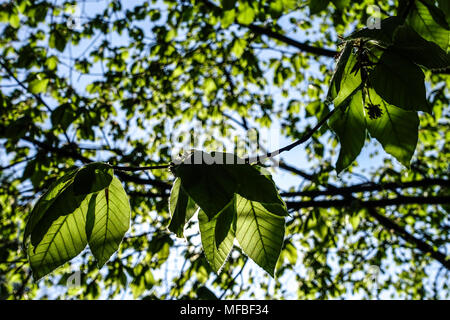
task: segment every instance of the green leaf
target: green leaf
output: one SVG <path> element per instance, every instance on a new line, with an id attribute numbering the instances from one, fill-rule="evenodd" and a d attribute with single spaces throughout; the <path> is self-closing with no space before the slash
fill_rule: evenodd
<path id="1" fill-rule="evenodd" d="M 90 249 L 97 261 L 100 268 L 104 264 L 118 248 L 122 240 L 130 225 L 131 211 L 129 201 L 126 193 L 122 186 L 121 182 L 114 176 L 110 185 L 101 191 L 92 196 L 89 206 L 89 210 L 87 214 L 86 233 Z"/>
<path id="2" fill-rule="evenodd" d="M 238 9 L 238 12 L 237 19 L 240 24 L 248 25 L 252 23 L 254 20 L 256 12 L 255 11 L 249 3 L 245 2 L 240 2 Z"/>
<path id="3" fill-rule="evenodd" d="M 49 57 L 48 57 L 45 64 L 49 70 L 55 70 L 57 68 L 59 61 L 58 57 L 54 55 L 53 55 Z"/>
<path id="4" fill-rule="evenodd" d="M 18 13 L 17 13 L 15 9 L 14 11 L 10 13 L 9 20 L 10 25 L 14 28 L 16 29 L 20 27 L 20 18 Z"/>
<path id="5" fill-rule="evenodd" d="M 313 115 L 318 119 L 316 120 L 320 121 L 330 112 L 329 108 L 327 104 L 320 100 L 316 100 L 311 102 L 306 105 L 306 110 L 308 117 Z"/>
<path id="6" fill-rule="evenodd" d="M 342 50 L 340 54 L 337 62 L 335 71 L 331 79 L 330 84 L 329 91 L 327 96 L 332 99 L 336 97 L 339 92 L 341 87 L 342 79 L 344 73 L 350 56 L 352 52 L 352 42 L 345 42 L 344 48 Z"/>
<path id="7" fill-rule="evenodd" d="M 76 118 L 76 114 L 72 104 L 70 103 L 64 103 L 52 111 L 51 117 L 52 125 L 56 127 L 60 126 L 62 130 L 66 130 L 72 123 Z"/>
<path id="8" fill-rule="evenodd" d="M 439 7 L 445 15 L 446 17 L 447 23 L 450 19 L 450 2 L 447 0 L 438 0 L 438 5 Z"/>
<path id="9" fill-rule="evenodd" d="M 427 7 L 420 0 L 415 2 L 416 5 L 408 16 L 407 21 L 410 26 L 419 34 L 425 39 L 433 42 L 440 46 L 445 52 L 449 52 L 450 46 L 450 31 L 445 29 L 435 21 L 432 15 Z"/>
<path id="10" fill-rule="evenodd" d="M 270 7 L 270 13 L 275 17 L 280 17 L 283 11 L 283 0 L 273 0 L 275 1 L 271 1 L 270 4 L 269 9 Z"/>
<path id="11" fill-rule="evenodd" d="M 196 299 L 203 300 L 218 300 L 218 297 L 209 289 L 205 286 L 202 286 L 196 290 L 197 297 L 196 298 Z"/>
<path id="12" fill-rule="evenodd" d="M 226 168 L 226 164 L 220 164 L 214 163 L 215 157 L 200 151 L 196 151 L 187 157 L 183 163 L 177 166 L 176 171 L 176 176 L 180 178 L 182 187 L 193 200 L 205 213 L 211 219 L 221 211 L 232 199 L 237 189 L 237 183 Z M 217 153 L 219 159 L 223 154 Z"/>
<path id="13" fill-rule="evenodd" d="M 31 212 L 25 228 L 23 240 L 24 245 L 26 243 L 27 239 L 38 223 L 42 218 L 53 203 L 60 197 L 67 187 L 71 185 L 74 177 L 78 170 L 72 170 L 51 184 L 47 191 L 41 196 L 34 206 Z"/>
<path id="14" fill-rule="evenodd" d="M 92 193 L 97 192 L 106 188 L 110 184 L 113 179 L 113 171 L 110 165 L 104 163 L 98 162 L 93 162 L 95 163 L 90 163 L 81 168 L 77 173 L 74 179 L 74 191 L 76 195 L 88 194 Z"/>
<path id="15" fill-rule="evenodd" d="M 232 53 L 239 59 L 242 55 L 247 45 L 247 41 L 245 39 L 241 38 L 237 39 L 236 38 L 233 42 L 233 47 L 232 45 L 231 53 Z"/>
<path id="16" fill-rule="evenodd" d="M 393 16 L 382 20 L 380 24 L 380 29 L 375 28 L 373 29 L 365 28 L 357 31 L 353 33 L 345 39 L 356 39 L 377 40 L 382 42 L 386 44 L 391 44 L 393 39 L 394 34 L 396 30 L 399 26 L 403 24 L 401 17 Z"/>
<path id="17" fill-rule="evenodd" d="M 347 9 L 350 4 L 350 0 L 331 0 L 331 1 L 335 6 L 337 9 L 342 10 Z"/>
<path id="18" fill-rule="evenodd" d="M 216 273 L 220 273 L 232 249 L 235 236 L 235 234 L 232 222 L 228 229 L 219 223 L 221 222 L 219 221 L 228 220 L 230 216 L 233 220 L 236 215 L 236 210 L 233 199 L 216 217 L 210 220 L 203 210 L 199 210 L 199 214 L 198 214 L 202 245 L 206 258 L 211 267 Z M 217 234 L 219 229 L 225 235 L 219 245 L 216 241 Z"/>
<path id="19" fill-rule="evenodd" d="M 326 9 L 330 1 L 331 0 L 310 0 L 309 4 L 310 12 L 311 15 L 316 14 Z"/>
<path id="20" fill-rule="evenodd" d="M 30 244 L 27 251 L 34 279 L 38 280 L 77 255 L 86 247 L 87 241 L 85 231 L 86 215 L 90 194 L 78 207 L 68 214 L 60 215 L 57 219 L 53 221 L 50 227 L 41 241 L 36 245 Z"/>
<path id="21" fill-rule="evenodd" d="M 371 136 L 377 139 L 382 145 L 385 151 L 393 156 L 404 165 L 409 167 L 411 159 L 417 145 L 419 120 L 418 116 L 416 112 L 410 112 L 386 103 L 373 89 L 369 89 L 370 102 L 380 107 L 382 114 L 380 118 L 372 119 L 366 115 L 366 121 L 368 130 Z M 367 102 L 369 97 L 367 95 L 366 100 Z"/>
<path id="22" fill-rule="evenodd" d="M 46 91 L 48 85 L 49 79 L 35 79 L 29 83 L 29 89 L 32 93 L 37 94 L 41 93 Z"/>
<path id="23" fill-rule="evenodd" d="M 207 259 L 216 272 L 221 269 L 232 246 L 235 228 L 239 234 L 241 246 L 245 253 L 273 276 L 274 269 L 280 252 L 284 234 L 284 216 L 288 215 L 286 206 L 278 193 L 274 182 L 267 171 L 257 166 L 251 166 L 242 159 L 233 154 L 217 152 L 209 154 L 196 150 L 174 169 L 177 177 L 171 195 L 170 205 L 173 219 L 179 207 L 175 231 L 180 232 L 180 228 L 184 225 L 183 214 L 186 210 L 188 198 L 191 197 L 200 208 L 199 213 L 199 219 L 202 242 Z M 240 204 L 235 204 L 235 199 L 241 199 Z M 180 193 L 183 189 L 187 196 Z M 257 253 L 258 248 L 264 250 Z"/>
<path id="24" fill-rule="evenodd" d="M 65 36 L 60 30 L 56 29 L 55 29 L 51 31 L 49 40 L 49 44 L 50 48 L 56 48 L 58 51 L 63 52 L 67 43 L 68 39 Z"/>
<path id="25" fill-rule="evenodd" d="M 184 237 L 184 229 L 185 225 L 192 217 L 195 213 L 197 211 L 198 207 L 192 199 L 188 195 L 181 186 L 181 178 L 176 178 L 172 188 L 169 200 L 169 208 L 171 219 L 168 228 L 170 231 L 175 233 L 180 238 Z"/>
<path id="26" fill-rule="evenodd" d="M 271 177 L 269 172 L 265 171 L 261 168 L 247 164 L 238 164 L 234 165 L 228 165 L 227 168 L 231 175 L 237 183 L 237 189 L 236 193 L 247 199 L 254 201 L 265 203 L 274 203 L 278 204 L 282 207 L 285 207 L 285 203 L 280 197 L 275 184 Z M 282 216 L 286 213 L 284 209 L 276 213 L 277 214 Z"/>
<path id="27" fill-rule="evenodd" d="M 432 3 L 427 0 L 420 0 L 420 1 L 428 10 L 430 14 L 433 18 L 435 22 L 445 29 L 450 31 L 450 27 L 446 20 L 446 17 L 444 13 L 437 7 Z"/>
<path id="28" fill-rule="evenodd" d="M 185 160 L 185 163 L 180 164 L 176 169 L 176 174 L 181 180 L 181 186 L 185 191 L 193 200 L 208 216 L 211 219 L 221 211 L 232 199 L 235 193 L 237 193 L 251 200 L 267 203 L 278 203 L 282 208 L 285 204 L 279 195 L 275 185 L 268 175 L 263 173 L 257 168 L 248 164 L 242 159 L 233 154 L 227 153 L 214 152 L 210 155 L 204 152 L 196 151 Z M 277 213 L 283 216 L 286 211 L 282 210 Z"/>
<path id="29" fill-rule="evenodd" d="M 231 228 L 234 235 L 236 219 L 236 214 L 235 196 L 231 201 L 216 218 L 217 222 L 215 230 L 215 243 L 218 249 L 222 243 L 228 236 Z"/>
<path id="30" fill-rule="evenodd" d="M 73 188 L 73 183 L 70 183 L 55 199 L 55 200 L 47 209 L 43 214 L 41 218 L 31 231 L 31 243 L 35 248 L 48 233 L 53 224 L 62 216 L 65 216 L 70 214 L 77 210 L 86 197 L 86 195 L 75 195 Z"/>
<path id="31" fill-rule="evenodd" d="M 431 69 L 444 69 L 450 67 L 450 56 L 437 45 L 433 42 L 428 41 L 424 39 L 410 27 L 405 25 L 398 28 L 394 36 L 394 44 L 391 48 L 394 52 L 399 54 L 424 67 Z"/>
<path id="32" fill-rule="evenodd" d="M 339 110 L 333 115 L 329 121 L 330 128 L 337 134 L 341 146 L 340 150 L 339 157 L 336 163 L 336 171 L 339 173 L 347 167 L 354 161 L 361 151 L 361 150 L 364 145 L 366 134 L 366 124 L 363 110 L 362 95 L 362 91 L 360 90 L 354 94 L 348 106 L 341 106 Z"/>
<path id="33" fill-rule="evenodd" d="M 342 65 L 339 59 L 336 72 L 338 72 L 334 80 L 335 84 L 333 85 L 336 87 L 331 89 L 331 95 L 329 98 L 334 99 L 333 103 L 335 107 L 338 107 L 348 99 L 362 84 L 361 73 L 359 70 L 355 71 L 353 70 L 357 61 L 355 55 L 351 53 L 351 46 L 350 49 L 346 45 L 344 49 L 343 56 L 345 53 L 344 59 L 347 54 L 348 56 L 347 61 L 343 60 Z M 346 53 L 346 50 L 350 50 L 350 53 Z M 345 62 L 345 68 L 342 67 Z"/>
<path id="34" fill-rule="evenodd" d="M 388 49 L 383 54 L 375 67 L 369 74 L 370 84 L 381 97 L 388 103 L 410 111 L 431 111 L 427 101 L 424 80 L 424 75 L 421 69 L 409 60 Z"/>
<path id="35" fill-rule="evenodd" d="M 273 277 L 276 264 L 280 254 L 284 238 L 285 226 L 285 222 L 284 218 L 268 210 L 266 206 L 260 203 L 246 199 L 236 194 L 237 219 L 236 226 L 236 237 L 242 250 L 255 262 Z M 281 205 L 276 204 L 272 206 L 279 206 L 278 210 L 282 210 Z"/>

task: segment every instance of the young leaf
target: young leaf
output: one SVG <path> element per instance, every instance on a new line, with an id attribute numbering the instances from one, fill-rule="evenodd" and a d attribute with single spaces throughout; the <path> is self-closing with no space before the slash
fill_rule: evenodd
<path id="1" fill-rule="evenodd" d="M 218 216 L 210 220 L 201 208 L 198 215 L 202 246 L 207 260 L 211 267 L 216 273 L 220 273 L 232 249 L 235 236 L 235 232 L 232 223 L 226 233 L 226 235 L 219 245 L 216 241 L 217 234 L 216 230 L 218 229 L 227 230 L 219 224 L 219 219 L 222 215 L 229 216 L 235 216 L 235 208 L 234 201 L 231 201 Z"/>
<path id="2" fill-rule="evenodd" d="M 365 97 L 367 102 L 369 97 L 372 103 L 380 108 L 382 113 L 380 118 L 372 119 L 366 114 L 367 127 L 370 135 L 378 140 L 382 145 L 385 151 L 393 156 L 404 165 L 409 167 L 411 159 L 416 147 L 418 138 L 418 133 L 419 119 L 416 112 L 409 112 L 386 103 L 374 90 L 369 89 L 369 96 Z"/>
<path id="3" fill-rule="evenodd" d="M 109 186 L 93 195 L 89 204 L 89 209 L 87 214 L 86 233 L 90 249 L 97 261 L 100 268 L 104 264 L 118 248 L 124 236 L 130 225 L 131 213 L 130 205 L 126 193 L 118 179 L 115 176 Z"/>
<path id="4" fill-rule="evenodd" d="M 170 231 L 175 233 L 180 238 L 184 237 L 184 229 L 185 225 L 192 217 L 195 213 L 197 211 L 198 207 L 192 199 L 188 195 L 181 186 L 181 178 L 176 178 L 172 188 L 169 200 L 169 208 L 171 219 L 168 228 Z"/>
<path id="5" fill-rule="evenodd" d="M 91 196 L 89 194 L 74 211 L 68 214 L 61 215 L 53 222 L 41 241 L 36 245 L 30 244 L 27 250 L 29 260 L 33 273 L 34 280 L 38 280 L 66 262 L 78 255 L 87 245 L 87 240 L 85 232 L 86 213 L 88 209 L 88 203 Z"/>
<path id="6" fill-rule="evenodd" d="M 426 98 L 426 94 L 424 82 L 424 75 L 421 69 L 409 60 L 388 49 L 382 55 L 376 66 L 369 74 L 369 78 L 370 84 L 381 97 L 388 103 L 409 111 L 431 111 Z"/>
<path id="7" fill-rule="evenodd" d="M 255 262 L 273 277 L 276 264 L 280 254 L 284 239 L 285 225 L 284 217 L 275 214 L 270 211 L 261 203 L 249 200 L 237 195 L 236 196 L 237 219 L 236 226 L 236 237 L 242 250 Z M 283 210 L 281 205 L 276 204 L 273 206 L 279 206 L 279 210 Z"/>
<path id="8" fill-rule="evenodd" d="M 360 90 L 354 94 L 349 104 L 346 108 L 343 106 L 333 115 L 329 121 L 330 128 L 337 134 L 341 146 L 338 161 L 337 159 L 336 168 L 337 172 L 339 173 L 347 167 L 354 161 L 361 151 L 361 150 L 364 145 L 366 134 L 366 123 L 363 108 L 362 95 L 362 91 Z"/>

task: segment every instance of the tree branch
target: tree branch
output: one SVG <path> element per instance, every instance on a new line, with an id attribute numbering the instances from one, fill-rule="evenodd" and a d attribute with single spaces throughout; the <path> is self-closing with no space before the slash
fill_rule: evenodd
<path id="1" fill-rule="evenodd" d="M 22 138 L 22 139 L 31 143 L 34 145 L 51 153 L 81 161 L 81 162 L 86 164 L 94 161 L 71 149 L 54 147 L 43 142 L 27 137 Z M 136 176 L 128 174 L 122 171 L 116 171 L 116 175 L 120 177 L 123 181 L 137 183 L 135 184 L 150 185 L 163 189 L 170 189 L 171 185 L 163 181 L 148 178 L 146 179 Z"/>
<path id="2" fill-rule="evenodd" d="M 376 211 L 375 206 L 369 206 L 368 211 L 369 215 L 379 222 L 384 227 L 389 230 L 392 230 L 407 242 L 415 244 L 417 248 L 425 254 L 429 255 L 439 262 L 445 267 L 450 270 L 450 259 L 447 259 L 446 255 L 438 250 L 429 245 L 425 242 L 417 238 L 402 227 L 394 222 L 390 219 L 380 214 Z M 332 184 L 328 183 L 320 183 L 314 176 L 283 163 L 279 165 L 286 170 L 297 173 L 304 178 L 317 184 L 325 186 L 327 189 L 338 190 L 339 188 Z M 345 196 L 347 201 L 354 202 L 359 200 L 349 194 Z M 447 196 L 438 198 L 447 198 L 445 199 L 441 199 L 438 201 L 445 200 L 447 201 L 443 203 L 450 203 L 450 198 Z M 381 200 L 372 200 L 376 202 Z M 425 201 L 424 199 L 419 201 Z"/>
<path id="3" fill-rule="evenodd" d="M 46 107 L 46 109 L 50 112 L 52 112 L 52 109 L 50 107 L 39 95 L 32 92 L 30 90 L 25 84 L 16 77 L 12 71 L 6 64 L 3 59 L 0 59 L 0 66 L 2 66 L 10 77 L 11 77 L 15 80 L 17 84 L 30 94 L 39 102 Z"/>
<path id="4" fill-rule="evenodd" d="M 239 23 L 235 23 L 241 26 L 247 28 L 253 32 L 260 35 L 264 35 L 277 40 L 283 42 L 300 50 L 304 52 L 310 53 L 316 55 L 328 57 L 335 57 L 338 52 L 333 50 L 317 47 L 312 46 L 306 43 L 303 43 L 288 37 L 265 27 L 256 25 L 252 23 L 248 25 Z M 223 12 L 223 9 L 212 2 L 207 0 L 201 0 L 205 5 L 212 10 Z"/>
<path id="5" fill-rule="evenodd" d="M 310 190 L 294 192 L 287 192 L 279 194 L 283 197 L 312 197 L 323 196 L 327 195 L 331 196 L 340 195 L 346 195 L 352 193 L 368 192 L 401 189 L 423 187 L 437 186 L 444 187 L 450 187 L 450 181 L 445 179 L 433 178 L 428 178 L 426 179 L 403 182 L 398 182 L 378 183 L 380 184 L 372 183 L 369 184 L 365 183 L 344 187 L 340 187 L 336 189 L 318 190 Z"/>
<path id="6" fill-rule="evenodd" d="M 30 94 L 40 103 L 45 106 L 45 107 L 50 113 L 53 111 L 48 104 L 44 101 L 40 95 L 34 93 L 30 90 L 28 86 L 27 86 L 15 76 L 11 69 L 8 67 L 3 59 L 0 59 L 0 66 L 2 66 L 5 70 L 9 76 L 10 76 L 15 80 L 17 84 L 23 88 L 26 92 Z M 65 131 L 63 133 L 68 143 L 70 143 L 70 139 Z"/>
<path id="7" fill-rule="evenodd" d="M 260 35 L 264 35 L 277 40 L 283 42 L 300 50 L 304 52 L 310 53 L 316 55 L 334 58 L 338 53 L 337 51 L 319 47 L 315 47 L 308 44 L 300 42 L 288 37 L 278 33 L 272 30 L 265 27 L 260 26 L 253 24 L 248 25 L 238 24 L 248 28 L 255 33 Z"/>
<path id="8" fill-rule="evenodd" d="M 368 200 L 364 201 L 354 198 L 347 197 L 346 199 L 330 200 L 293 201 L 287 201 L 286 204 L 289 209 L 300 210 L 298 209 L 312 207 L 316 208 L 345 207 L 351 206 L 356 204 L 361 207 L 370 208 L 402 205 L 415 204 L 445 204 L 450 203 L 450 196 L 436 196 L 432 197 L 414 196 L 400 196 L 395 198 L 382 199 Z"/>

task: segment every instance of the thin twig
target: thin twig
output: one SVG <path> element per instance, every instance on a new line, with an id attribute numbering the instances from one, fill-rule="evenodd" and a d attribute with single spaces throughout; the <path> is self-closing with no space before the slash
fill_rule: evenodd
<path id="1" fill-rule="evenodd" d="M 335 108 L 326 115 L 326 116 L 319 121 L 314 128 L 313 128 L 305 134 L 298 140 L 282 148 L 275 151 L 270 152 L 265 155 L 259 156 L 250 157 L 245 159 L 247 163 L 261 162 L 268 158 L 272 158 L 284 152 L 289 151 L 294 148 L 310 139 L 315 132 L 319 130 L 322 125 L 340 108 Z"/>

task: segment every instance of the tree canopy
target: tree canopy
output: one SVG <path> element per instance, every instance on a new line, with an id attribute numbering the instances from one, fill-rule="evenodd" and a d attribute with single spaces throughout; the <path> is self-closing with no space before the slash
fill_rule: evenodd
<path id="1" fill-rule="evenodd" d="M 201 299 L 267 298 L 286 299 L 377 298 L 448 299 L 450 281 L 449 160 L 450 8 L 448 0 L 402 0 L 381 2 L 373 0 L 186 0 L 130 1 L 108 0 L 19 0 L 0 2 L 0 278 L 0 299 L 70 298 Z M 80 278 L 76 286 L 70 286 L 74 273 Z"/>

